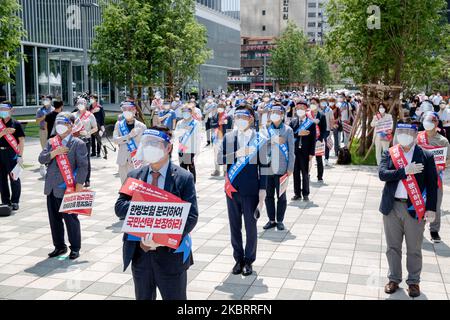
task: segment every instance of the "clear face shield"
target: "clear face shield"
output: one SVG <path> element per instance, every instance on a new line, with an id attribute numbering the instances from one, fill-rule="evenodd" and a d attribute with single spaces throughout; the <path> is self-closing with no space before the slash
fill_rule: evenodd
<path id="1" fill-rule="evenodd" d="M 406 126 L 401 127 L 397 127 L 393 140 L 393 144 L 395 145 L 399 144 L 403 147 L 412 147 L 415 143 L 417 136 L 417 130 L 415 126 L 410 125 L 409 124 L 407 128 Z"/>
<path id="2" fill-rule="evenodd" d="M 72 123 L 69 118 L 63 117 L 57 117 L 54 124 L 55 132 L 60 136 L 62 136 L 69 132 L 71 132 L 73 127 Z"/>
<path id="3" fill-rule="evenodd" d="M 150 129 L 145 130 L 138 147 L 136 155 L 136 159 L 143 161 L 146 164 L 151 164 L 156 163 L 162 160 L 165 156 L 169 154 L 172 143 L 171 139 L 168 135 L 161 131 Z"/>

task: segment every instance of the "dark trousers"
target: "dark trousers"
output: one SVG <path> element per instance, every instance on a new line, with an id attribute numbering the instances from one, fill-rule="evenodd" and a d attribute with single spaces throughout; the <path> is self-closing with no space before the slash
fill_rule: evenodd
<path id="1" fill-rule="evenodd" d="M 0 150 L 0 189 L 2 205 L 3 204 L 11 205 L 11 203 L 19 203 L 21 192 L 21 183 L 20 178 L 17 180 L 13 180 L 10 175 L 10 173 L 17 163 L 17 161 L 12 159 L 14 156 L 14 154 L 8 150 Z M 11 193 L 10 191 L 8 183 L 8 179 L 11 187 Z"/>
<path id="2" fill-rule="evenodd" d="M 325 131 L 325 135 L 324 139 L 325 145 L 325 159 L 327 160 L 329 159 L 330 149 L 328 147 L 327 141 L 330 134 L 330 131 Z"/>
<path id="3" fill-rule="evenodd" d="M 196 172 L 194 160 L 195 154 L 191 153 L 179 153 L 179 159 L 180 167 L 181 167 L 189 171 L 193 174 L 194 178 L 194 184 L 196 181 Z"/>
<path id="4" fill-rule="evenodd" d="M 324 166 L 323 161 L 323 157 L 321 156 L 316 156 L 317 169 L 318 175 L 318 177 L 317 175 L 318 180 L 322 180 L 323 178 Z"/>
<path id="5" fill-rule="evenodd" d="M 310 191 L 309 184 L 309 154 L 297 153 L 296 156 L 293 177 L 294 175 L 294 192 L 296 196 L 309 196 Z"/>
<path id="6" fill-rule="evenodd" d="M 74 251 L 79 251 L 81 247 L 81 230 L 78 215 L 74 214 L 70 214 L 59 212 L 59 209 L 63 198 L 56 198 L 52 193 L 47 196 L 47 206 L 50 225 L 52 236 L 53 244 L 56 249 L 62 249 L 66 248 L 64 237 L 64 230 L 63 219 L 67 229 L 68 237 L 70 244 L 70 249 Z"/>
<path id="7" fill-rule="evenodd" d="M 101 138 L 98 132 L 95 132 L 97 133 L 91 135 L 92 150 L 92 154 L 99 155 L 100 155 L 102 143 L 101 142 Z M 89 148 L 88 151 L 89 153 Z"/>
<path id="8" fill-rule="evenodd" d="M 86 182 L 90 182 L 91 170 L 91 162 L 89 152 L 89 150 L 91 150 L 91 138 L 84 140 L 85 141 L 88 153 L 88 158 L 87 156 L 88 164 L 88 171 L 86 179 Z"/>
<path id="9" fill-rule="evenodd" d="M 335 157 L 336 155 L 337 157 L 340 146 L 340 142 L 339 139 L 340 133 L 338 129 L 333 129 L 334 144 Z"/>
<path id="10" fill-rule="evenodd" d="M 231 242 L 233 249 L 233 256 L 236 262 L 243 262 L 251 264 L 256 260 L 257 240 L 257 220 L 254 216 L 254 212 L 258 204 L 259 200 L 258 195 L 252 196 L 241 196 L 238 191 L 237 193 L 233 193 L 233 198 L 231 199 L 227 196 L 227 204 L 231 235 Z M 243 246 L 242 231 L 242 215 L 244 219 L 246 235 L 246 239 L 245 250 Z"/>
<path id="11" fill-rule="evenodd" d="M 287 205 L 286 192 L 279 196 L 280 180 L 281 175 L 273 175 L 268 177 L 268 182 L 266 192 L 266 197 L 265 202 L 268 216 L 270 221 L 283 222 Z M 275 190 L 277 195 L 277 205 L 275 210 L 275 200 L 274 198 L 275 194 Z M 275 217 L 275 212 L 276 214 L 276 220 Z"/>
<path id="12" fill-rule="evenodd" d="M 158 288 L 161 294 L 163 300 L 187 300 L 187 272 L 184 270 L 177 274 L 169 274 L 165 271 L 164 266 L 157 263 L 155 257 L 158 253 L 154 251 L 150 251 L 146 253 L 140 248 L 137 248 L 132 261 L 132 272 L 135 289 L 135 295 L 137 300 L 156 300 L 156 288 Z"/>

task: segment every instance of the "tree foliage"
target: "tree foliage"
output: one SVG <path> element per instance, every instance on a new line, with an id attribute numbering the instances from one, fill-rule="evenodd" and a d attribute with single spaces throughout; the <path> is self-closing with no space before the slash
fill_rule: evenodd
<path id="1" fill-rule="evenodd" d="M 19 62 L 21 55 L 19 50 L 21 38 L 25 36 L 22 21 L 18 14 L 20 12 L 21 8 L 17 0 L 2 0 L 0 6 L 0 83 L 4 83 L 13 82 L 13 79 L 9 76 L 14 73 Z"/>
<path id="2" fill-rule="evenodd" d="M 321 47 L 315 46 L 311 47 L 310 60 L 311 61 L 309 69 L 309 82 L 317 89 L 325 89 L 326 86 L 332 82 L 332 76 L 330 70 L 329 63 L 325 51 Z"/>

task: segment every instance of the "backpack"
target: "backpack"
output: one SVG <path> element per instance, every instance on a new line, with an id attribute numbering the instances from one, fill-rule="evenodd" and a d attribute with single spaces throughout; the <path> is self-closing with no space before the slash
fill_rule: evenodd
<path id="1" fill-rule="evenodd" d="M 351 155 L 349 149 L 346 147 L 344 147 L 339 149 L 338 154 L 337 164 L 342 165 L 346 165 L 351 164 Z"/>

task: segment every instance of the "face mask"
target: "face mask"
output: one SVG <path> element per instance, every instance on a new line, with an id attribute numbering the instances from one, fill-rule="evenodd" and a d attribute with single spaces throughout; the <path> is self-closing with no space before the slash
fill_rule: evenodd
<path id="1" fill-rule="evenodd" d="M 335 102 L 330 102 L 330 106 L 333 106 L 331 107 L 335 106 Z"/>
<path id="2" fill-rule="evenodd" d="M 224 111 L 224 109 L 223 108 L 219 108 L 217 109 L 218 113 L 223 113 Z"/>
<path id="3" fill-rule="evenodd" d="M 82 104 L 79 104 L 81 105 L 77 105 L 79 106 L 77 107 L 79 111 L 83 111 L 86 110 L 86 106 Z"/>
<path id="4" fill-rule="evenodd" d="M 435 128 L 435 124 L 433 122 L 429 121 L 424 121 L 423 124 L 423 126 L 426 131 L 430 131 L 434 129 Z"/>
<path id="5" fill-rule="evenodd" d="M 10 116 L 10 112 L 8 111 L 0 111 L 0 118 L 3 118 L 4 119 L 9 117 Z"/>
<path id="6" fill-rule="evenodd" d="M 47 100 L 47 99 L 43 101 L 44 106 L 49 106 L 51 104 L 50 100 Z"/>
<path id="7" fill-rule="evenodd" d="M 321 105 L 324 109 L 327 105 L 327 103 L 326 102 L 322 102 Z"/>
<path id="8" fill-rule="evenodd" d="M 415 113 L 417 116 L 421 116 L 422 112 L 423 111 L 417 110 L 416 109 Z"/>
<path id="9" fill-rule="evenodd" d="M 379 108 L 379 112 L 382 114 L 386 113 L 385 112 L 385 108 Z"/>
<path id="10" fill-rule="evenodd" d="M 397 136 L 397 140 L 400 145 L 404 147 L 410 146 L 414 141 L 414 139 L 411 135 L 407 134 L 400 134 Z"/>
<path id="11" fill-rule="evenodd" d="M 94 99 L 90 99 L 90 104 L 94 104 L 96 101 Z"/>
<path id="12" fill-rule="evenodd" d="M 277 114 L 271 114 L 270 119 L 273 122 L 279 122 L 281 119 L 281 115 Z"/>
<path id="13" fill-rule="evenodd" d="M 143 148 L 143 160 L 146 162 L 150 164 L 156 163 L 163 159 L 165 154 L 164 150 L 158 147 L 152 146 L 147 146 Z"/>
<path id="14" fill-rule="evenodd" d="M 267 101 L 268 103 L 270 99 L 267 97 L 262 100 L 267 103 Z"/>
<path id="15" fill-rule="evenodd" d="M 66 133 L 69 129 L 64 125 L 56 125 L 55 129 L 57 134 L 60 135 L 62 135 Z"/>
<path id="16" fill-rule="evenodd" d="M 179 101 L 181 99 L 179 98 L 175 98 L 175 101 Z"/>
<path id="17" fill-rule="evenodd" d="M 133 117 L 133 113 L 130 111 L 124 111 L 123 113 L 123 117 L 128 120 L 131 120 Z"/>
<path id="18" fill-rule="evenodd" d="M 184 119 L 189 119 L 191 117 L 191 113 L 189 112 L 183 112 L 182 115 Z"/>
<path id="19" fill-rule="evenodd" d="M 312 104 L 310 107 L 312 111 L 316 111 L 318 107 L 317 106 L 316 104 Z"/>
<path id="20" fill-rule="evenodd" d="M 306 113 L 306 111 L 301 109 L 296 111 L 297 115 L 301 118 L 305 117 Z"/>
<path id="21" fill-rule="evenodd" d="M 160 99 L 162 97 L 159 95 L 155 95 L 155 99 Z"/>
<path id="22" fill-rule="evenodd" d="M 236 122 L 236 127 L 237 127 L 239 131 L 245 131 L 243 130 L 247 129 L 249 123 L 248 120 L 241 119 L 237 119 Z"/>
<path id="23" fill-rule="evenodd" d="M 441 104 L 440 107 L 441 111 L 442 110 L 446 108 L 446 105 L 445 104 Z"/>

